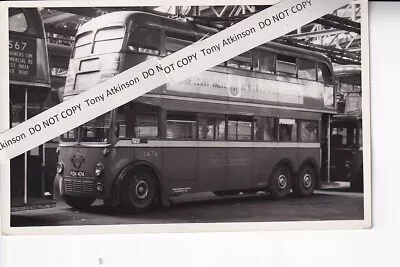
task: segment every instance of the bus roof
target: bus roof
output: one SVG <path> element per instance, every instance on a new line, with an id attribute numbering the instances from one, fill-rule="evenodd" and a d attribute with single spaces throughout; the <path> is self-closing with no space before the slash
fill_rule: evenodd
<path id="1" fill-rule="evenodd" d="M 205 26 L 191 22 L 187 22 L 155 14 L 138 11 L 116 11 L 118 12 L 113 12 L 97 17 L 82 25 L 78 30 L 77 35 L 79 35 L 85 32 L 101 28 L 119 24 L 127 26 L 134 20 L 136 25 L 148 25 L 191 35 L 201 37 L 208 33 L 218 33 L 218 29 Z M 301 58 L 313 60 L 314 61 L 326 63 L 333 73 L 333 68 L 330 59 L 323 54 L 308 50 L 274 42 L 269 42 L 261 46 L 263 50 L 283 54 L 294 56 Z"/>
<path id="2" fill-rule="evenodd" d="M 359 65 L 335 65 L 334 67 L 333 65 L 334 74 L 337 78 L 339 82 L 339 83 L 343 83 L 362 86 L 361 85 L 361 66 Z"/>

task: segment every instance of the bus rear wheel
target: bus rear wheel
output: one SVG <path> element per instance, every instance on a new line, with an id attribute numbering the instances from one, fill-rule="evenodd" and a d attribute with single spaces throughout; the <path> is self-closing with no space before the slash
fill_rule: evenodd
<path id="1" fill-rule="evenodd" d="M 286 165 L 282 165 L 275 169 L 275 170 L 273 174 L 270 179 L 270 190 L 269 190 L 273 199 L 278 200 L 287 198 L 290 193 L 292 180 L 292 173 L 289 167 L 285 166 Z"/>
<path id="2" fill-rule="evenodd" d="M 316 186 L 317 180 L 317 176 L 314 170 L 310 165 L 305 165 L 307 166 L 304 166 L 296 177 L 293 184 L 293 188 L 292 188 L 296 196 L 304 197 L 308 197 L 312 195 Z"/>
<path id="3" fill-rule="evenodd" d="M 143 211 L 148 210 L 154 207 L 158 197 L 157 182 L 155 177 L 153 173 L 145 168 L 136 168 L 131 171 L 127 173 L 126 177 L 124 178 L 121 190 L 122 190 L 121 195 L 122 199 L 121 200 L 124 210 L 128 212 L 139 211 Z"/>
<path id="4" fill-rule="evenodd" d="M 92 205 L 95 200 L 95 198 L 93 197 L 85 197 L 69 196 L 65 196 L 65 202 L 74 209 L 79 211 L 80 210 L 84 210 L 88 208 Z"/>

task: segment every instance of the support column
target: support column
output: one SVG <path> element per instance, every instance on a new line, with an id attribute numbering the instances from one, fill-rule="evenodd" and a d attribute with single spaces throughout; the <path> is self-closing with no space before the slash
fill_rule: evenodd
<path id="1" fill-rule="evenodd" d="M 26 151 L 24 154 L 24 204 L 27 204 L 28 202 L 28 175 L 27 170 L 28 166 L 27 155 L 28 155 Z M 28 116 L 28 90 L 29 89 L 25 88 L 25 101 L 24 106 L 25 112 L 24 117 L 24 121 L 26 121 Z"/>

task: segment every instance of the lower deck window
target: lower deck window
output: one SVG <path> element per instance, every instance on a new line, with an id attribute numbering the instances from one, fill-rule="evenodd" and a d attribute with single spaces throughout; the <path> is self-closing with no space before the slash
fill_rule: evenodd
<path id="1" fill-rule="evenodd" d="M 306 142 L 316 142 L 318 137 L 318 122 L 316 121 L 301 121 L 300 124 L 300 137 L 301 141 Z"/>
<path id="2" fill-rule="evenodd" d="M 225 116 L 223 115 L 217 115 L 199 114 L 198 119 L 198 136 L 200 140 L 224 140 L 225 138 Z"/>
<path id="3" fill-rule="evenodd" d="M 192 113 L 179 112 L 171 111 L 167 111 L 167 124 L 166 122 L 167 129 L 167 133 L 166 137 L 169 139 L 196 139 L 196 114 Z"/>
<path id="4" fill-rule="evenodd" d="M 275 118 L 266 118 L 256 117 L 254 123 L 254 139 L 257 141 L 275 141 L 276 139 L 276 133 Z"/>
<path id="5" fill-rule="evenodd" d="M 158 115 L 159 112 L 157 107 L 149 105 L 137 103 L 129 103 L 118 109 L 117 123 L 119 127 L 119 137 L 124 138 L 145 138 L 154 139 L 159 136 L 158 131 L 159 116 Z"/>
<path id="6" fill-rule="evenodd" d="M 228 121 L 228 139 L 231 140 L 252 140 L 252 119 L 251 117 L 233 116 L 229 116 Z"/>
<path id="7" fill-rule="evenodd" d="M 293 142 L 297 141 L 297 124 L 295 119 L 279 119 L 279 141 L 286 142 Z"/>

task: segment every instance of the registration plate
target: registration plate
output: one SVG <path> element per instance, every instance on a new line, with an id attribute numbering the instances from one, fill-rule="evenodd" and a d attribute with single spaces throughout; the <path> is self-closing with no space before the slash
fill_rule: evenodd
<path id="1" fill-rule="evenodd" d="M 79 171 L 71 170 L 70 172 L 70 176 L 73 177 L 85 177 L 85 172 L 83 171 Z"/>

